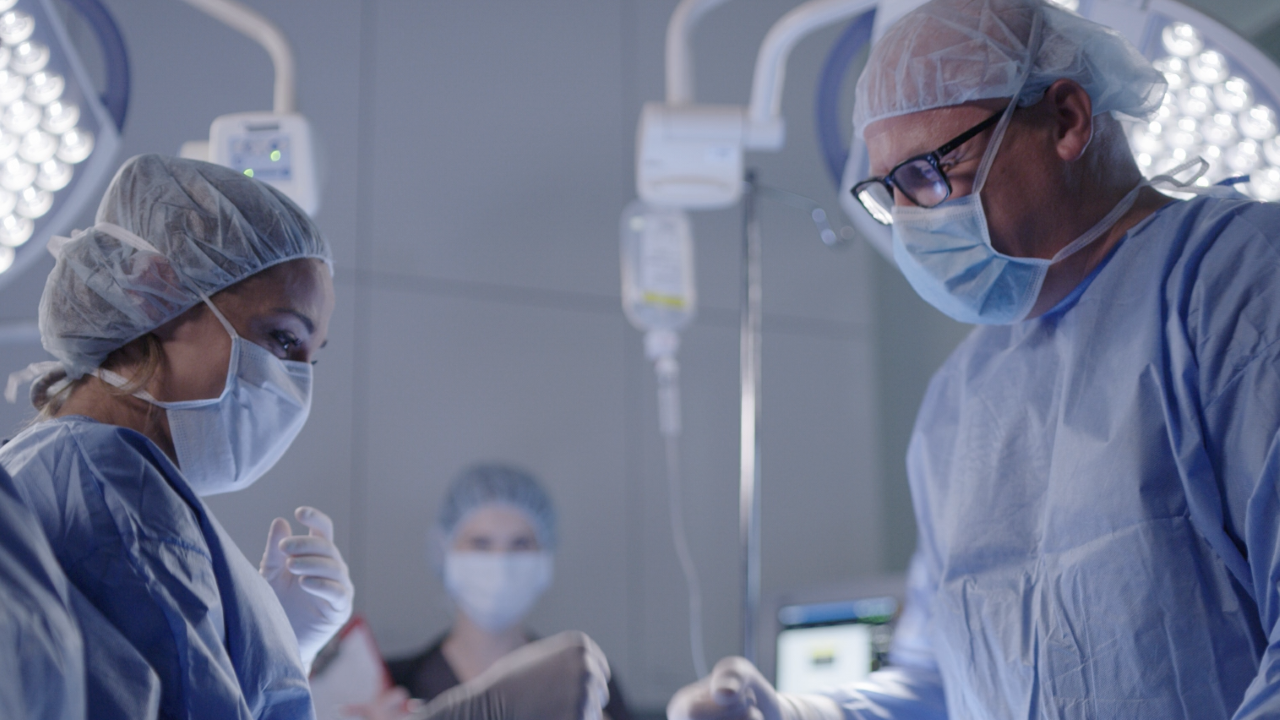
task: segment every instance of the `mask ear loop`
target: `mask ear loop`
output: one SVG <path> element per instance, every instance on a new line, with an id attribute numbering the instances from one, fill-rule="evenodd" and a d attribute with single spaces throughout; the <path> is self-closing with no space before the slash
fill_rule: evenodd
<path id="1" fill-rule="evenodd" d="M 978 195 L 985 186 L 987 176 L 997 154 L 1005 132 L 1011 121 L 1012 115 L 1018 104 L 1018 98 L 1034 66 L 1041 45 L 1043 18 L 1042 13 L 1037 11 L 1033 19 L 1028 44 L 1028 52 L 1026 64 L 1019 78 L 1018 87 L 995 128 L 976 175 L 971 195 Z"/>
<path id="2" fill-rule="evenodd" d="M 211 301 L 209 297 L 202 293 L 201 298 L 202 302 L 209 308 L 233 339 L 241 338 L 233 327 L 225 317 Z"/>

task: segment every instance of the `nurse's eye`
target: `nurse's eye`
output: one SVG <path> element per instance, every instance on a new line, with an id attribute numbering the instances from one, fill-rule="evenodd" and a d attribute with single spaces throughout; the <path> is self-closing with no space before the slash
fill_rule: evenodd
<path id="1" fill-rule="evenodd" d="M 271 331 L 271 336 L 275 341 L 284 353 L 288 353 L 300 346 L 300 341 L 295 335 L 287 331 L 279 330 Z"/>

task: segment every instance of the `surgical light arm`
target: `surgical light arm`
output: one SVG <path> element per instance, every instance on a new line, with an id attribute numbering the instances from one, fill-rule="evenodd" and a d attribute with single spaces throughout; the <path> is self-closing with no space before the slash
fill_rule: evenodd
<path id="1" fill-rule="evenodd" d="M 879 4 L 879 0 L 812 0 L 795 8 L 782 17 L 770 28 L 757 54 L 747 121 L 746 145 L 748 149 L 779 151 L 785 142 L 785 125 L 781 113 L 781 107 L 787 63 L 791 52 L 798 43 L 810 34 L 827 26 L 873 9 Z"/>
<path id="2" fill-rule="evenodd" d="M 181 0 L 239 32 L 260 45 L 269 55 L 273 63 L 275 75 L 273 94 L 273 112 L 277 114 L 288 114 L 296 112 L 296 66 L 292 48 L 286 37 L 277 26 L 261 14 L 236 0 Z"/>
<path id="3" fill-rule="evenodd" d="M 728 0 L 682 0 L 671 15 L 666 32 L 665 58 L 666 104 L 672 106 L 693 104 L 695 91 L 692 45 L 692 37 L 694 29 L 703 16 Z"/>
<path id="4" fill-rule="evenodd" d="M 876 7 L 876 0 L 811 0 L 787 13 L 768 32 L 758 54 L 749 107 L 696 105 L 693 89 L 693 65 L 690 41 L 696 21 L 724 0 L 686 0 L 678 6 L 668 27 L 666 55 L 667 103 L 647 103 L 642 112 L 637 133 L 636 184 L 641 198 L 656 205 L 696 209 L 724 208 L 739 202 L 742 194 L 743 155 L 746 149 L 776 151 L 785 143 L 785 125 L 780 111 L 787 60 L 793 48 L 804 38 L 818 29 Z"/>

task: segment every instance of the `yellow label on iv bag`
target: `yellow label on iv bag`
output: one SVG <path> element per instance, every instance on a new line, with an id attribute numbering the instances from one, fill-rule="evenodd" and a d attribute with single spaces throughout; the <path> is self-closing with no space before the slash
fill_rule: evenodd
<path id="1" fill-rule="evenodd" d="M 686 306 L 686 302 L 683 297 L 671 295 L 667 295 L 651 292 L 645 292 L 642 297 L 644 302 L 651 305 L 664 307 L 677 310 L 683 310 Z"/>

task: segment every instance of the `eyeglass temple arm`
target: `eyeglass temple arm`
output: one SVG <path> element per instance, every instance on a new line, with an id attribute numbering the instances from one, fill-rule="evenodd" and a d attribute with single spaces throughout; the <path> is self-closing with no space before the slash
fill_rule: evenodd
<path id="1" fill-rule="evenodd" d="M 938 158 L 942 158 L 975 136 L 998 122 L 1003 114 L 1003 111 L 996 113 L 984 121 L 934 151 L 934 153 Z"/>

